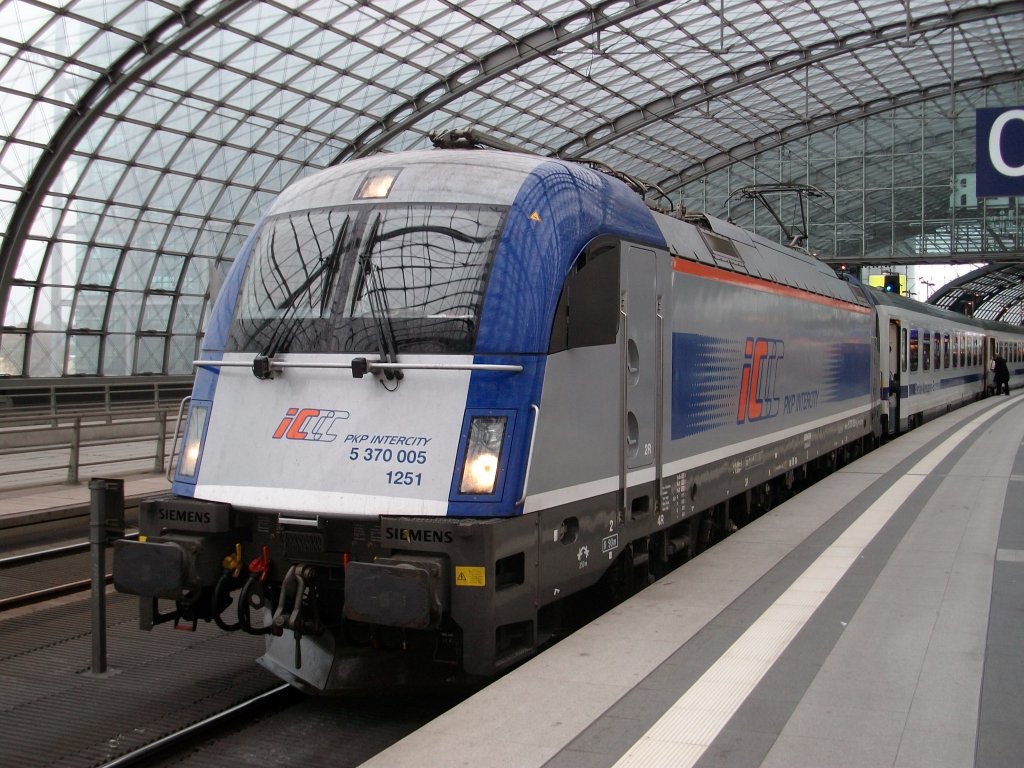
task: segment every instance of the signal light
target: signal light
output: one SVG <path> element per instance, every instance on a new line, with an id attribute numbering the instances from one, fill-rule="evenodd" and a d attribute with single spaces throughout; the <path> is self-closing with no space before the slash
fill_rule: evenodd
<path id="1" fill-rule="evenodd" d="M 884 291 L 887 292 L 899 294 L 900 292 L 900 276 L 897 274 L 886 274 L 884 277 Z"/>

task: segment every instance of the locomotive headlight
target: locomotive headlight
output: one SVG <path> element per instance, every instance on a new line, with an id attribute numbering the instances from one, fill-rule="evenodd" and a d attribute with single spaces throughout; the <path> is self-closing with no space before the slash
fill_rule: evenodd
<path id="1" fill-rule="evenodd" d="M 204 405 L 196 405 L 191 410 L 178 469 L 178 475 L 185 477 L 194 477 L 201 452 L 201 443 L 209 413 L 209 407 Z"/>
<path id="2" fill-rule="evenodd" d="M 460 487 L 460 493 L 469 494 L 494 494 L 499 468 L 501 451 L 507 419 L 505 416 L 476 416 L 471 419 Z"/>

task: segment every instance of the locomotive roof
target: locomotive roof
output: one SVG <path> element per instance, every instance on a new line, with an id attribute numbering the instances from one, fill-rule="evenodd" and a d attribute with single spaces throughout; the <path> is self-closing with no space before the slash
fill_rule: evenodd
<path id="1" fill-rule="evenodd" d="M 396 170 L 396 181 L 393 191 L 387 197 L 388 202 L 431 202 L 511 205 L 523 179 L 538 166 L 552 160 L 539 156 L 489 150 L 469 150 L 447 149 L 414 151 L 397 154 L 380 154 L 329 168 L 307 177 L 290 186 L 276 200 L 270 211 L 271 215 L 300 210 L 337 205 L 341 201 L 353 201 L 366 176 L 374 170 Z"/>
<path id="2" fill-rule="evenodd" d="M 867 306 L 866 298 L 849 283 L 839 278 L 831 268 L 809 254 L 781 245 L 722 220 L 703 213 L 689 215 L 681 220 L 662 214 L 654 215 L 673 256 L 784 285 L 842 301 Z"/>

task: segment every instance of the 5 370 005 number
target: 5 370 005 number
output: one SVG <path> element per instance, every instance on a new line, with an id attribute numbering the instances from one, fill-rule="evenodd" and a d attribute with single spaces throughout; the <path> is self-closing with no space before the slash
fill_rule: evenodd
<path id="1" fill-rule="evenodd" d="M 349 459 L 353 461 L 378 462 L 396 462 L 402 464 L 425 464 L 427 460 L 427 454 L 425 450 L 413 450 L 401 449 L 394 451 L 389 448 L 350 448 Z"/>

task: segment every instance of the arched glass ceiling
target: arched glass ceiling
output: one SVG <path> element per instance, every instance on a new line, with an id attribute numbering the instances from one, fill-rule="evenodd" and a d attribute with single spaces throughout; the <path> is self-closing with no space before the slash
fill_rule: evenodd
<path id="1" fill-rule="evenodd" d="M 0 319 L 0 375 L 39 376 L 189 372 L 207 310 L 208 293 L 272 197 L 290 181 L 321 167 L 367 153 L 425 146 L 430 131 L 470 125 L 532 151 L 601 160 L 628 173 L 675 188 L 705 172 L 708 161 L 726 165 L 767 137 L 785 137 L 912 97 L 935 98 L 993 80 L 1020 80 L 1024 4 L 865 0 L 668 2 L 648 0 L 523 2 L 414 0 L 406 2 L 199 0 L 182 4 L 155 0 L 1 0 L 0 5 Z"/>
<path id="2" fill-rule="evenodd" d="M 988 320 L 995 320 L 1024 326 L 1024 262 L 985 265 L 951 282 L 938 291 L 930 298 L 928 303 Z"/>

